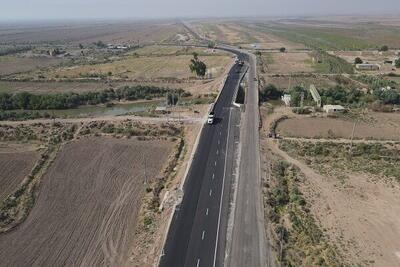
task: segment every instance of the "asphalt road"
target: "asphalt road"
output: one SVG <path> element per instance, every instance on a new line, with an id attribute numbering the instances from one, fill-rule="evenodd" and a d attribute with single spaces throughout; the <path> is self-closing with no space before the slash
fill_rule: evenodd
<path id="1" fill-rule="evenodd" d="M 176 208 L 168 234 L 163 255 L 160 260 L 160 266 L 165 267 L 196 266 L 222 266 L 225 255 L 226 226 L 228 219 L 234 157 L 235 144 L 238 140 L 238 127 L 240 112 L 232 106 L 235 91 L 242 75 L 239 71 L 244 68 L 235 64 L 231 70 L 217 102 L 214 106 L 216 121 L 214 125 L 206 125 L 203 131 L 183 189 L 184 195 L 182 202 Z M 239 58 L 243 59 L 244 55 L 239 53 Z"/>
<path id="2" fill-rule="evenodd" d="M 237 193 L 235 207 L 235 212 L 234 221 L 229 259 L 229 266 L 233 267 L 252 266 L 250 267 L 266 266 L 270 266 L 269 256 L 267 255 L 269 250 L 266 249 L 263 207 L 262 204 L 260 167 L 259 124 L 258 91 L 258 83 L 253 79 L 257 76 L 256 71 L 256 61 L 253 55 L 249 55 L 249 69 L 248 73 L 249 79 L 248 89 L 246 95 L 246 108 L 244 116 L 240 140 L 241 140 L 241 155 L 239 177 L 237 188 Z"/>

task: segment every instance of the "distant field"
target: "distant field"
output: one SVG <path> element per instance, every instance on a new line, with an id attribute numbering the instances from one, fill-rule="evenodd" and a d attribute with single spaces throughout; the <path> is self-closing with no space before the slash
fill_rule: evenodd
<path id="1" fill-rule="evenodd" d="M 0 203 L 10 194 L 14 192 L 23 180 L 30 172 L 38 158 L 39 154 L 35 151 L 15 151 L 2 148 L 0 150 Z"/>
<path id="2" fill-rule="evenodd" d="M 67 67 L 49 70 L 49 71 L 39 73 L 47 79 L 64 78 L 82 78 L 108 76 L 111 78 L 147 80 L 168 78 L 175 79 L 185 79 L 195 76 L 190 71 L 189 66 L 192 55 L 181 55 L 179 56 L 138 56 L 130 56 L 124 57 L 120 60 L 116 60 L 112 62 L 108 63 L 93 65 L 80 65 L 72 67 Z M 207 64 L 208 69 L 212 69 L 214 76 L 219 76 L 231 60 L 230 56 L 214 55 L 210 56 L 199 57 Z M 32 75 L 29 73 L 28 77 Z"/>
<path id="3" fill-rule="evenodd" d="M 144 157 L 148 158 L 146 172 L 149 179 L 155 179 L 166 162 L 174 143 L 167 141 L 152 141 L 122 140 L 107 138 L 88 138 L 67 144 L 62 150 L 43 178 L 41 183 L 39 196 L 33 209 L 26 220 L 15 230 L 7 234 L 0 235 L 0 251 L 1 265 L 12 266 L 126 266 L 135 233 L 135 228 L 144 192 Z"/>
<path id="4" fill-rule="evenodd" d="M 63 60 L 58 58 L 36 57 L 29 57 L 7 56 L 0 56 L 0 75 L 6 75 L 10 74 L 35 70 L 40 68 L 52 66 L 60 64 Z"/>
<path id="5" fill-rule="evenodd" d="M 85 44 L 99 41 L 120 43 L 124 42 L 135 43 L 147 43 L 167 41 L 178 33 L 185 33 L 183 26 L 178 23 L 170 21 L 127 21 L 123 22 L 73 23 L 75 22 L 65 23 L 39 23 L 31 25 L 0 25 L 0 43 L 9 44 L 26 44 L 49 43 L 81 43 Z"/>

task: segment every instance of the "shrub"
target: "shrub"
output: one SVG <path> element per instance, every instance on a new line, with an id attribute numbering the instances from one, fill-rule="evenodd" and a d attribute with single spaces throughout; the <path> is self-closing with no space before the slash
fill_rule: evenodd
<path id="1" fill-rule="evenodd" d="M 283 94 L 283 91 L 279 89 L 274 85 L 273 84 L 269 84 L 261 90 L 259 94 L 260 102 L 265 102 L 271 100 L 275 100 L 280 99 Z"/>

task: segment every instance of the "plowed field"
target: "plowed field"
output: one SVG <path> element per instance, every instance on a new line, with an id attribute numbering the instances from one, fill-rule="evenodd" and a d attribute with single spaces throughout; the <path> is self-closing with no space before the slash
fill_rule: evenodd
<path id="1" fill-rule="evenodd" d="M 144 158 L 146 158 L 146 171 L 148 179 L 156 179 L 173 148 L 173 142 L 163 141 L 149 141 L 123 140 L 108 138 L 90 138 L 70 143 L 64 147 L 43 178 L 39 192 L 39 196 L 33 209 L 25 222 L 9 233 L 0 235 L 0 252 L 1 266 L 120 266 L 126 263 L 127 255 L 133 240 L 138 213 L 144 191 Z"/>
<path id="2" fill-rule="evenodd" d="M 10 194 L 15 190 L 25 177 L 29 174 L 35 163 L 38 158 L 38 153 L 29 151 L 30 152 L 9 152 L 11 153 L 4 152 L 0 152 L 0 202 L 6 198 Z"/>

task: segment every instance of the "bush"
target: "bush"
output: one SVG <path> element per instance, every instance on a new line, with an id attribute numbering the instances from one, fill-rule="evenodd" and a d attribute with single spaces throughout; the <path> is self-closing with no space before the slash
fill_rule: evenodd
<path id="1" fill-rule="evenodd" d="M 354 62 L 356 63 L 354 64 L 362 64 L 363 62 L 363 61 L 360 57 L 356 57 Z"/>
<path id="2" fill-rule="evenodd" d="M 261 90 L 259 94 L 260 102 L 265 102 L 271 100 L 275 100 L 280 99 L 283 94 L 283 91 L 279 89 L 274 85 L 273 84 L 269 84 Z"/>
<path id="3" fill-rule="evenodd" d="M 380 49 L 380 51 L 385 52 L 389 50 L 389 47 L 387 45 L 383 45 Z"/>
<path id="4" fill-rule="evenodd" d="M 295 107 L 291 109 L 293 110 L 292 111 L 297 114 L 303 114 L 301 115 L 310 114 L 313 112 L 310 109 L 301 107 Z"/>

